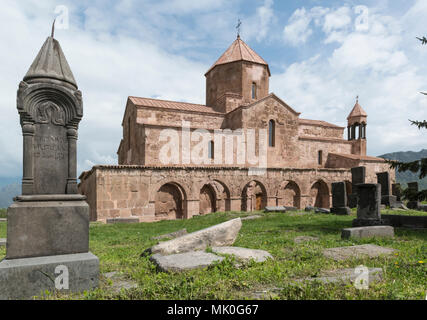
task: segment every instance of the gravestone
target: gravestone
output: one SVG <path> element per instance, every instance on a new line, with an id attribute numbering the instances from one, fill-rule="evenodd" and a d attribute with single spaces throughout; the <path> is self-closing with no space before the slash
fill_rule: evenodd
<path id="1" fill-rule="evenodd" d="M 337 183 L 332 183 L 332 202 L 333 206 L 330 210 L 330 212 L 339 215 L 348 215 L 352 214 L 350 209 L 347 205 L 347 195 L 345 182 L 335 182 Z"/>
<path id="2" fill-rule="evenodd" d="M 397 201 L 395 196 L 391 195 L 390 184 L 390 176 L 389 172 L 383 172 L 381 173 L 377 173 L 377 180 L 378 182 L 381 186 L 381 204 L 386 206 L 391 207 L 395 205 Z"/>
<path id="3" fill-rule="evenodd" d="M 22 193 L 8 209 L 8 217 L 6 259 L 0 263 L 0 299 L 30 299 L 34 296 L 39 296 L 46 291 L 68 293 L 89 290 L 98 286 L 99 266 L 99 259 L 89 252 L 89 207 L 84 196 L 77 194 L 77 139 L 78 127 L 83 115 L 82 97 L 58 41 L 52 37 L 48 37 L 25 77 L 19 86 L 17 104 L 23 135 L 23 170 Z"/>
<path id="4" fill-rule="evenodd" d="M 348 196 L 349 201 L 348 206 L 351 208 L 356 208 L 357 206 L 357 185 L 360 184 L 364 184 L 366 180 L 366 167 L 356 167 L 351 169 L 352 179 L 352 194 Z"/>
<path id="5" fill-rule="evenodd" d="M 381 206 L 381 184 L 359 184 L 357 189 L 358 195 L 357 201 L 358 201 L 357 215 L 357 219 L 353 220 L 353 227 L 372 226 L 378 225 L 382 225 L 381 214 L 380 210 Z"/>
<path id="6" fill-rule="evenodd" d="M 396 198 L 396 199 L 399 203 L 401 200 L 401 184 L 399 183 L 395 183 L 397 184 L 392 184 L 392 195 L 397 197 Z"/>
<path id="7" fill-rule="evenodd" d="M 410 190 L 411 194 L 416 194 L 420 191 L 419 190 L 418 182 L 410 182 L 412 183 L 408 183 L 408 189 Z M 420 204 L 421 203 L 417 200 L 419 199 L 409 199 L 411 200 L 407 203 L 407 207 L 410 209 L 417 210 Z"/>

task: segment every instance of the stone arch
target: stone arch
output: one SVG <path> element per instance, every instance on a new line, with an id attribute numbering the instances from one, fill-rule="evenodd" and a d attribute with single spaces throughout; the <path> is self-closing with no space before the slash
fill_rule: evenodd
<path id="1" fill-rule="evenodd" d="M 159 188 L 156 194 L 155 199 L 155 216 L 157 220 L 168 220 L 183 219 L 186 215 L 186 205 L 187 197 L 185 192 L 183 188 L 179 184 L 172 182 L 163 185 Z"/>
<path id="2" fill-rule="evenodd" d="M 294 181 L 287 181 L 284 183 L 282 183 L 277 193 L 277 205 L 280 206 L 287 206 L 292 207 L 301 208 L 301 192 L 300 188 L 296 182 Z"/>
<path id="3" fill-rule="evenodd" d="M 259 211 L 264 209 L 267 205 L 267 191 L 265 187 L 260 181 L 252 180 L 246 184 L 242 191 L 241 202 L 241 210 L 249 212 L 254 211 Z"/>
<path id="4" fill-rule="evenodd" d="M 330 206 L 330 195 L 329 188 L 326 182 L 325 182 L 321 179 L 320 179 L 314 183 L 311 188 L 310 193 L 311 200 L 312 204 L 314 207 L 325 208 L 329 208 Z"/>
<path id="5" fill-rule="evenodd" d="M 219 180 L 214 179 L 211 183 L 214 188 L 216 192 L 216 208 L 218 212 L 227 212 L 231 210 L 231 194 L 230 190 L 226 184 Z"/>
<path id="6" fill-rule="evenodd" d="M 218 206 L 216 205 L 217 199 L 217 195 L 212 185 L 210 184 L 206 184 L 201 188 L 200 192 L 199 201 L 199 213 L 200 215 L 204 215 L 216 212 L 217 211 L 216 207 Z"/>

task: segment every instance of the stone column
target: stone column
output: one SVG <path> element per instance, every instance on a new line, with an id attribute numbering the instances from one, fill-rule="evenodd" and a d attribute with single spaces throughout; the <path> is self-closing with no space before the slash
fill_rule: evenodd
<path id="1" fill-rule="evenodd" d="M 33 123 L 24 123 L 22 127 L 23 135 L 23 169 L 22 192 L 23 195 L 32 195 L 34 192 L 33 184 L 34 186 L 34 166 L 33 161 L 34 153 L 37 157 L 37 152 L 33 153 L 34 147 L 34 143 L 35 129 Z"/>
<path id="2" fill-rule="evenodd" d="M 69 157 L 68 158 L 68 171 L 67 190 L 67 194 L 78 194 L 77 187 L 77 142 L 78 136 L 77 129 L 74 127 L 67 128 L 68 150 Z"/>
<path id="3" fill-rule="evenodd" d="M 238 197 L 231 197 L 230 200 L 230 211 L 241 211 L 241 204 L 242 198 Z"/>

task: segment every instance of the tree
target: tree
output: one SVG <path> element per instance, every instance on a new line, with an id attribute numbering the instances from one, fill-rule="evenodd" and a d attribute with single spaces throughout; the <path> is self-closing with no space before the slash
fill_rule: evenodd
<path id="1" fill-rule="evenodd" d="M 422 179 L 427 176 L 427 159 L 422 159 L 417 161 L 406 163 L 396 161 L 388 160 L 387 162 L 390 164 L 391 168 L 396 169 L 400 172 L 405 172 L 409 170 L 414 173 L 420 173 L 418 178 Z M 416 126 L 420 129 L 427 129 L 427 120 L 419 121 L 415 121 L 409 120 L 411 124 Z M 427 40 L 426 37 L 420 38 L 416 37 L 423 45 L 427 44 Z M 424 95 L 427 95 L 424 91 L 420 93 Z"/>

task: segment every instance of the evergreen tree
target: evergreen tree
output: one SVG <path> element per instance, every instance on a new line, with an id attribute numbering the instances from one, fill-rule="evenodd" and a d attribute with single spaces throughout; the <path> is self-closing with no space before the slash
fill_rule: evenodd
<path id="1" fill-rule="evenodd" d="M 387 161 L 393 169 L 397 169 L 400 172 L 410 171 L 414 173 L 419 173 L 419 178 L 422 179 L 427 176 L 427 158 L 416 161 L 407 163 L 405 163 L 391 160 Z M 420 129 L 427 129 L 427 120 L 419 121 L 415 121 L 409 120 L 411 124 L 416 126 Z M 423 45 L 427 45 L 427 37 L 417 38 Z M 419 196 L 422 198 L 426 197 L 425 191 L 421 192 Z M 425 91 L 420 93 L 424 95 L 427 95 Z"/>

